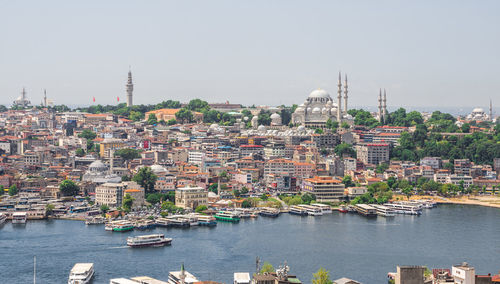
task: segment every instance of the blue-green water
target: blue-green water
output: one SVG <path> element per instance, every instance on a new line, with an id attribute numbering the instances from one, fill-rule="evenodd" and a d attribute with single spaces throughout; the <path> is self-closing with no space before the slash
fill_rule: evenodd
<path id="1" fill-rule="evenodd" d="M 65 283 L 71 267 L 77 262 L 94 262 L 96 271 L 95 283 L 109 283 L 109 279 L 118 277 L 149 276 L 167 281 L 169 271 L 178 270 L 183 261 L 187 270 L 202 280 L 213 280 L 231 284 L 234 272 L 254 272 L 256 255 L 276 266 L 286 260 L 291 268 L 291 273 L 297 275 L 305 283 L 311 283 L 312 274 L 321 266 L 331 271 L 332 278 L 349 277 L 365 283 L 386 283 L 387 272 L 396 271 L 396 265 L 424 265 L 448 268 L 452 265 L 466 261 L 475 266 L 478 273 L 496 273 L 500 268 L 500 209 L 473 206 L 451 205 L 441 205 L 437 208 L 425 211 L 422 216 L 399 216 L 389 219 L 381 217 L 370 219 L 354 214 L 335 213 L 319 217 L 301 217 L 285 214 L 275 219 L 259 217 L 255 220 L 243 220 L 238 224 L 220 223 L 214 228 L 201 227 L 188 229 L 170 229 L 158 228 L 149 232 L 161 232 L 174 239 L 170 247 L 136 249 L 126 248 L 125 243 L 128 236 L 149 233 L 143 232 L 114 233 L 105 231 L 103 226 L 85 226 L 83 222 L 59 220 L 45 221 L 30 221 L 25 226 L 8 223 L 0 227 L 0 283 L 33 283 L 33 256 L 37 255 L 37 283 Z"/>

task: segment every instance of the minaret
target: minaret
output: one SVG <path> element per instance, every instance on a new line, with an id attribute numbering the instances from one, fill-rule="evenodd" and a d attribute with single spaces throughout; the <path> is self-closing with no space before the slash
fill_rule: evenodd
<path id="1" fill-rule="evenodd" d="M 126 85 L 127 99 L 127 107 L 129 107 L 133 106 L 133 89 L 132 74 L 130 69 L 129 68 L 128 76 L 128 80 Z"/>
<path id="2" fill-rule="evenodd" d="M 348 84 L 347 75 L 345 75 L 344 93 L 344 113 L 347 114 L 348 108 Z"/>
<path id="3" fill-rule="evenodd" d="M 45 107 L 49 106 L 47 104 L 47 100 L 46 89 L 44 89 L 44 95 L 43 102 L 43 106 Z"/>
<path id="4" fill-rule="evenodd" d="M 185 284 L 186 275 L 185 274 L 184 263 L 182 263 L 181 268 L 180 274 L 179 277 L 179 281 L 180 279 L 179 283 L 181 284 Z"/>
<path id="5" fill-rule="evenodd" d="M 386 91 L 384 88 L 383 103 L 383 118 L 384 124 L 387 120 L 387 112 L 386 95 Z"/>
<path id="6" fill-rule="evenodd" d="M 493 121 L 493 116 L 492 105 L 492 101 L 490 97 L 490 104 L 489 111 L 490 121 L 494 122 Z"/>
<path id="7" fill-rule="evenodd" d="M 379 104 L 378 107 L 379 121 L 381 122 L 383 121 L 382 106 L 382 92 L 380 88 L 379 91 L 379 96 L 378 100 Z"/>
<path id="8" fill-rule="evenodd" d="M 342 85 L 341 78 L 341 74 L 339 71 L 338 86 L 338 95 L 337 100 L 338 98 L 337 115 L 337 120 L 339 123 L 340 125 L 341 121 L 341 117 L 342 111 L 341 113 L 342 105 L 342 101 L 341 103 L 342 95 Z"/>

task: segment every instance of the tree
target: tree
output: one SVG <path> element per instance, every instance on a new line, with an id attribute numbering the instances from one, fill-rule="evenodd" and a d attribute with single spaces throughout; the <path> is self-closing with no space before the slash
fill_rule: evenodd
<path id="1" fill-rule="evenodd" d="M 258 116 L 258 124 L 261 125 L 269 125 L 271 124 L 271 120 L 270 115 L 271 115 L 269 111 L 261 110 L 261 111 Z"/>
<path id="2" fill-rule="evenodd" d="M 144 189 L 146 193 L 152 193 L 154 190 L 154 186 L 157 180 L 157 176 L 153 173 L 150 167 L 142 167 L 133 178 L 132 180 L 136 182 L 141 185 Z"/>
<path id="3" fill-rule="evenodd" d="M 46 204 L 45 209 L 46 215 L 48 216 L 52 215 L 53 211 L 55 208 L 56 207 L 52 204 Z"/>
<path id="4" fill-rule="evenodd" d="M 301 198 L 303 202 L 303 203 L 308 204 L 309 204 L 313 201 L 317 199 L 316 198 L 313 194 L 306 193 L 302 195 Z"/>
<path id="5" fill-rule="evenodd" d="M 140 157 L 139 151 L 135 149 L 129 148 L 121 148 L 123 149 L 116 150 L 114 154 L 115 157 L 121 157 L 125 162 L 128 168 L 128 163 L 129 161 Z"/>
<path id="6" fill-rule="evenodd" d="M 11 196 L 13 196 L 17 194 L 18 193 L 18 189 L 16 185 L 12 185 L 9 187 L 8 194 Z"/>
<path id="7" fill-rule="evenodd" d="M 349 175 L 347 175 L 343 177 L 342 182 L 345 186 L 346 187 L 350 187 L 355 186 L 355 184 L 352 180 L 352 177 Z"/>
<path id="8" fill-rule="evenodd" d="M 88 129 L 84 129 L 78 136 L 78 137 L 88 139 L 86 140 L 91 140 L 95 139 L 97 135 L 92 131 Z"/>
<path id="9" fill-rule="evenodd" d="M 133 203 L 133 201 L 136 199 L 129 194 L 125 194 L 125 195 L 123 199 L 122 206 L 125 211 L 128 212 L 131 210 Z"/>
<path id="10" fill-rule="evenodd" d="M 235 189 L 234 191 L 233 189 L 233 193 L 234 197 L 238 198 L 242 195 L 241 194 L 240 190 Z"/>
<path id="11" fill-rule="evenodd" d="M 202 112 L 205 110 L 207 110 L 210 108 L 207 102 L 200 99 L 193 99 L 188 103 L 187 108 L 188 109 L 193 111 Z"/>
<path id="12" fill-rule="evenodd" d="M 110 208 L 109 207 L 108 205 L 104 204 L 100 206 L 100 211 L 104 213 L 108 212 Z"/>
<path id="13" fill-rule="evenodd" d="M 0 185 L 0 196 L 4 194 L 5 192 L 4 186 L 2 185 Z"/>
<path id="14" fill-rule="evenodd" d="M 195 212 L 200 213 L 201 213 L 207 210 L 209 208 L 205 205 L 200 205 L 196 207 Z"/>
<path id="15" fill-rule="evenodd" d="M 177 121 L 175 119 L 171 119 L 167 121 L 167 125 L 171 126 L 172 125 L 177 124 Z"/>
<path id="16" fill-rule="evenodd" d="M 252 206 L 251 202 L 247 199 L 245 199 L 242 203 L 242 208 L 251 208 Z"/>
<path id="17" fill-rule="evenodd" d="M 158 121 L 155 114 L 151 113 L 148 118 L 147 122 L 149 125 L 153 125 L 158 124 Z"/>
<path id="18" fill-rule="evenodd" d="M 390 166 L 386 163 L 382 163 L 378 165 L 377 165 L 376 169 L 376 173 L 384 173 L 389 167 Z"/>
<path id="19" fill-rule="evenodd" d="M 261 274 L 266 273 L 276 272 L 275 271 L 275 270 L 273 266 L 269 262 L 265 261 L 260 271 Z"/>
<path id="20" fill-rule="evenodd" d="M 130 111 L 129 118 L 130 120 L 134 121 L 138 121 L 142 120 L 143 116 L 144 115 L 140 112 L 134 111 Z"/>
<path id="21" fill-rule="evenodd" d="M 339 126 L 339 123 L 337 121 L 333 121 L 330 119 L 328 119 L 326 123 L 326 128 L 330 129 L 334 132 L 336 131 Z"/>
<path id="22" fill-rule="evenodd" d="M 351 145 L 343 142 L 343 143 L 340 144 L 336 146 L 334 150 L 337 156 L 342 157 L 345 155 L 352 157 L 354 157 L 356 156 L 356 152 L 354 150 Z"/>
<path id="23" fill-rule="evenodd" d="M 268 200 L 268 198 L 269 198 L 267 194 L 262 194 L 260 198 L 260 199 L 264 201 Z"/>
<path id="24" fill-rule="evenodd" d="M 341 127 L 341 128 L 348 129 L 350 128 L 350 126 L 347 122 L 342 122 Z"/>
<path id="25" fill-rule="evenodd" d="M 313 273 L 313 275 L 312 284 L 331 284 L 333 283 L 329 275 L 329 271 L 328 271 L 321 267 L 316 273 Z"/>
<path id="26" fill-rule="evenodd" d="M 74 181 L 66 179 L 60 183 L 59 188 L 60 191 L 63 196 L 74 196 L 78 194 L 79 192 L 79 188 L 77 184 Z"/>
<path id="27" fill-rule="evenodd" d="M 181 123 L 191 123 L 194 119 L 194 117 L 192 113 L 189 109 L 183 108 L 182 108 L 175 114 L 176 120 L 180 122 Z"/>
<path id="28" fill-rule="evenodd" d="M 79 157 L 83 157 L 85 155 L 85 151 L 81 148 L 78 148 L 77 150 L 76 148 L 75 155 Z"/>
<path id="29" fill-rule="evenodd" d="M 402 189 L 402 193 L 406 195 L 407 199 L 409 200 L 409 199 L 412 194 L 413 188 L 411 186 L 407 186 Z"/>

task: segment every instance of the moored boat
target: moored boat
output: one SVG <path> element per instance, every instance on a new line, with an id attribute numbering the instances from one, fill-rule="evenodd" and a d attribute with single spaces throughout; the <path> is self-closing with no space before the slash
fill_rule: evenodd
<path id="1" fill-rule="evenodd" d="M 170 220 L 166 218 L 160 217 L 155 220 L 155 223 L 158 228 L 159 227 L 169 227 L 170 225 Z"/>
<path id="2" fill-rule="evenodd" d="M 156 227 L 155 221 L 147 219 L 145 220 L 140 220 L 135 223 L 134 229 L 141 230 L 145 230 L 152 229 Z"/>
<path id="3" fill-rule="evenodd" d="M 376 217 L 377 215 L 377 213 L 376 208 L 371 206 L 372 205 L 364 204 L 358 204 L 354 206 L 356 210 L 359 214 L 369 217 Z"/>
<path id="4" fill-rule="evenodd" d="M 128 237 L 127 240 L 127 245 L 131 247 L 140 247 L 161 246 L 170 245 L 172 240 L 171 238 L 165 238 L 164 234 L 153 234 L 149 235 L 145 235 L 132 237 Z"/>
<path id="5" fill-rule="evenodd" d="M 222 221 L 231 222 L 236 223 L 234 222 L 239 222 L 240 220 L 239 216 L 236 213 L 228 211 L 220 211 L 215 215 L 215 219 L 218 221 Z"/>
<path id="6" fill-rule="evenodd" d="M 71 270 L 70 273 L 68 280 L 68 284 L 86 284 L 91 282 L 92 278 L 94 275 L 94 264 L 92 263 L 76 263 Z"/>
<path id="7" fill-rule="evenodd" d="M 216 220 L 213 216 L 203 215 L 198 215 L 198 221 L 200 226 L 207 226 L 211 227 L 212 226 L 216 226 L 217 224 Z"/>
<path id="8" fill-rule="evenodd" d="M 274 218 L 278 217 L 280 213 L 279 209 L 271 208 L 262 208 L 259 213 L 260 216 L 266 217 L 270 217 Z"/>
<path id="9" fill-rule="evenodd" d="M 85 224 L 88 225 L 92 225 L 103 224 L 105 223 L 105 219 L 102 217 L 91 217 L 93 218 L 88 218 L 85 220 Z"/>
<path id="10" fill-rule="evenodd" d="M 321 209 L 321 210 L 323 214 L 327 214 L 332 213 L 332 211 L 331 206 L 330 206 L 326 204 L 317 203 L 314 203 L 310 205 L 313 206 Z"/>
<path id="11" fill-rule="evenodd" d="M 123 232 L 130 231 L 134 229 L 134 225 L 129 221 L 124 220 L 119 222 L 113 227 L 113 231 L 116 232 Z"/>
<path id="12" fill-rule="evenodd" d="M 345 205 L 341 205 L 338 210 L 339 212 L 344 213 L 348 213 L 349 211 L 347 206 Z"/>
<path id="13" fill-rule="evenodd" d="M 27 213 L 25 212 L 14 212 L 12 216 L 12 223 L 15 224 L 25 224 L 27 221 Z"/>
<path id="14" fill-rule="evenodd" d="M 0 214 L 0 225 L 1 225 L 6 222 L 7 218 L 7 216 L 5 214 L 1 213 Z"/>
<path id="15" fill-rule="evenodd" d="M 386 206 L 382 205 L 371 205 L 376 208 L 376 211 L 378 216 L 387 217 L 393 217 L 395 216 L 395 212 L 390 208 Z"/>
<path id="16" fill-rule="evenodd" d="M 308 215 L 306 210 L 305 209 L 295 205 L 291 206 L 290 205 L 289 214 L 302 216 L 306 216 Z"/>
<path id="17" fill-rule="evenodd" d="M 302 204 L 303 205 L 297 205 L 300 207 L 306 210 L 307 214 L 310 216 L 322 216 L 323 214 L 322 209 L 318 207 L 315 206 Z"/>

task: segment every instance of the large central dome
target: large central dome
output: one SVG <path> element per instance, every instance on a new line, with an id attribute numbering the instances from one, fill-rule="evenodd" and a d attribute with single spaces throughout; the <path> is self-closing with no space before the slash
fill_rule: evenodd
<path id="1" fill-rule="evenodd" d="M 313 91 L 309 94 L 308 98 L 330 98 L 330 95 L 325 90 L 321 89 L 318 89 Z"/>

